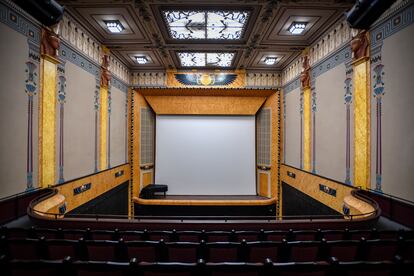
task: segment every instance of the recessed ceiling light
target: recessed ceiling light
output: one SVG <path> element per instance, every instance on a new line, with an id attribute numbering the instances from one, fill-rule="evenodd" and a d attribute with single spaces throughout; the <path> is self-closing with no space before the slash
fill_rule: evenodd
<path id="1" fill-rule="evenodd" d="M 116 20 L 113 20 L 109 21 L 105 21 L 105 24 L 110 32 L 113 33 L 119 33 L 123 31 L 124 29 L 124 28 L 120 22 L 121 21 Z"/>
<path id="2" fill-rule="evenodd" d="M 306 24 L 307 23 L 301 22 L 293 22 L 291 26 L 289 27 L 289 31 L 291 34 L 296 35 L 300 34 L 305 30 Z"/>
<path id="3" fill-rule="evenodd" d="M 149 61 L 147 57 L 145 56 L 135 56 L 136 62 L 139 64 L 145 64 L 149 63 Z"/>
<path id="4" fill-rule="evenodd" d="M 265 64 L 268 65 L 272 65 L 276 63 L 277 59 L 277 57 L 266 57 L 264 61 Z"/>

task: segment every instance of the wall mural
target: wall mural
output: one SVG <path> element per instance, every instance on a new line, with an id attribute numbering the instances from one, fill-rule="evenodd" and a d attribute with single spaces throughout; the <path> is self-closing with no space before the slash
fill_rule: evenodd
<path id="1" fill-rule="evenodd" d="M 99 120 L 100 100 L 100 80 L 96 78 L 96 84 L 94 94 L 94 127 L 94 173 L 98 172 L 98 134 Z"/>
<path id="2" fill-rule="evenodd" d="M 312 173 L 316 174 L 316 121 L 317 103 L 316 99 L 317 101 L 315 82 L 315 78 L 311 78 L 311 102 L 312 122 L 311 126 L 312 128 L 312 137 L 311 141 L 312 145 Z"/>
<path id="3" fill-rule="evenodd" d="M 303 89 L 301 89 L 300 92 L 300 104 L 299 108 L 300 116 L 300 169 L 303 169 L 304 165 L 303 160 L 303 120 L 304 104 Z"/>
<path id="4" fill-rule="evenodd" d="M 64 75 L 65 71 L 64 64 L 59 64 L 57 68 L 58 74 L 58 87 L 57 91 L 58 91 L 57 99 L 59 106 L 59 145 L 58 168 L 59 172 L 58 179 L 58 183 L 64 183 L 64 105 L 66 101 L 66 79 Z"/>
<path id="5" fill-rule="evenodd" d="M 228 85 L 232 84 L 237 77 L 237 75 L 235 74 L 226 74 L 204 73 L 196 73 L 194 74 L 175 74 L 175 77 L 177 81 L 184 85 L 189 85 L 212 86 L 219 86 Z"/>
<path id="6" fill-rule="evenodd" d="M 346 158 L 345 179 L 345 184 L 352 185 L 351 178 L 351 123 L 351 115 L 352 93 L 352 74 L 353 70 L 351 65 L 348 62 L 346 69 L 346 78 L 344 82 L 345 86 L 344 88 L 345 90 L 344 98 L 346 110 L 346 155 L 345 153 Z"/>
<path id="7" fill-rule="evenodd" d="M 25 92 L 28 97 L 28 118 L 27 127 L 28 131 L 27 140 L 27 168 L 26 172 L 27 176 L 27 190 L 33 189 L 33 101 L 34 97 L 37 93 L 37 89 L 38 73 L 37 75 L 38 66 L 32 61 L 27 61 L 26 64 L 27 68 L 26 70 L 27 78 L 25 82 Z"/>
<path id="8" fill-rule="evenodd" d="M 111 168 L 110 162 L 111 158 L 110 151 L 111 153 L 110 147 L 111 149 L 111 116 L 112 106 L 111 108 L 112 102 L 112 94 L 111 90 L 112 86 L 112 84 L 111 82 L 108 86 L 108 92 L 107 96 L 108 100 L 108 104 L 107 108 L 108 112 L 108 139 L 107 150 L 108 168 Z"/>
<path id="9" fill-rule="evenodd" d="M 167 86 L 170 87 L 216 87 L 237 88 L 246 86 L 246 75 L 244 71 L 240 70 L 241 71 L 237 70 L 232 72 L 199 72 L 195 71 L 187 72 L 179 72 L 173 71 L 167 72 Z"/>
<path id="10" fill-rule="evenodd" d="M 373 68 L 374 73 L 373 78 L 373 96 L 376 100 L 376 183 L 375 191 L 376 190 L 380 192 L 382 191 L 381 183 L 382 181 L 382 121 L 381 123 L 382 117 L 382 97 L 384 96 L 385 92 L 383 79 L 384 73 L 383 69 L 384 65 L 380 63 Z"/>

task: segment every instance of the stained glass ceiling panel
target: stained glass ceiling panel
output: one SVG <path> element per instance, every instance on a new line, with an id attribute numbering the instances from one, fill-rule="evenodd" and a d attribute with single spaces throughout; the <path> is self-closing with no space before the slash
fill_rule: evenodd
<path id="1" fill-rule="evenodd" d="M 235 53 L 207 53 L 185 52 L 179 52 L 178 56 L 183 67 L 231 67 L 234 57 Z"/>
<path id="2" fill-rule="evenodd" d="M 184 39 L 213 39 L 234 40 L 241 39 L 247 23 L 249 15 L 249 11 L 176 11 L 170 10 L 168 11 L 163 11 L 163 14 L 168 26 L 169 31 L 171 38 L 183 40 Z"/>

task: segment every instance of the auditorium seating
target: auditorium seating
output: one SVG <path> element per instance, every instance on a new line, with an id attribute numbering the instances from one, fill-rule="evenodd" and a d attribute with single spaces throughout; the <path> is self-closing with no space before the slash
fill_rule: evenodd
<path id="1" fill-rule="evenodd" d="M 165 241 L 178 241 L 199 242 L 203 240 L 207 242 L 217 242 L 222 241 L 235 242 L 244 240 L 249 241 L 281 241 L 285 239 L 289 241 L 313 240 L 316 241 L 324 239 L 328 241 L 339 240 L 359 240 L 364 237 L 366 240 L 381 239 L 395 239 L 402 237 L 407 240 L 414 239 L 414 230 L 402 230 L 396 231 L 386 230 L 380 231 L 374 228 L 369 230 L 319 230 L 269 230 L 245 231 L 243 230 L 221 231 L 190 230 L 186 231 L 166 230 L 138 230 L 134 231 L 128 230 L 104 230 L 78 229 L 54 229 L 38 228 L 32 227 L 27 229 L 23 228 L 10 228 L 2 227 L 0 230 L 0 236 L 5 236 L 9 238 L 37 238 L 44 237 L 48 239 L 61 239 L 76 240 L 83 238 L 86 240 L 113 240 L 118 241 L 121 237 L 124 241 L 143 240 L 149 240 L 158 241 L 162 239 Z"/>
<path id="2" fill-rule="evenodd" d="M 201 259 L 196 262 L 191 263 L 145 262 L 139 262 L 134 258 L 127 262 L 106 262 L 76 261 L 69 257 L 57 261 L 43 260 L 13 260 L 6 262 L 3 255 L 0 259 L 3 275 L 12 275 L 16 276 L 31 275 L 47 276 L 52 275 L 69 276 L 116 275 L 122 276 L 129 275 L 143 275 L 147 276 L 160 275 L 195 275 L 199 276 L 216 275 L 252 275 L 256 276 L 269 275 L 337 275 L 341 276 L 350 275 L 378 276 L 387 275 L 404 275 L 404 273 L 413 269 L 414 265 L 413 261 L 404 261 L 398 259 L 392 261 L 372 262 L 361 261 L 351 262 L 340 262 L 334 258 L 326 262 L 314 262 L 280 263 L 274 262 L 270 259 L 266 259 L 265 262 L 253 263 L 238 262 L 232 263 L 214 263 L 206 262 Z"/>
<path id="3" fill-rule="evenodd" d="M 33 269 L 32 275 L 89 275 L 129 275 L 139 271 L 140 275 L 238 275 L 267 275 L 274 272 L 278 275 L 296 275 L 301 271 L 308 275 L 390 275 L 402 267 L 412 267 L 414 259 L 414 239 L 413 231 L 379 231 L 375 229 L 367 230 L 271 230 L 243 231 L 245 230 L 218 231 L 190 230 L 186 231 L 166 230 L 142 230 L 136 231 L 124 230 L 60 229 L 31 228 L 27 229 L 2 227 L 0 231 L 0 253 L 3 265 L 11 275 L 24 275 Z"/>

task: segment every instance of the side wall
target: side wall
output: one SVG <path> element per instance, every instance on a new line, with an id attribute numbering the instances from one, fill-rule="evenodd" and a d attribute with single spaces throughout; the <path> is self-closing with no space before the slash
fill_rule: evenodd
<path id="1" fill-rule="evenodd" d="M 373 189 L 410 200 L 414 200 L 414 187 L 412 183 L 412 175 L 414 160 L 414 109 L 410 106 L 414 99 L 411 87 L 414 55 L 412 51 L 414 47 L 414 6 L 412 1 L 397 1 L 383 17 L 374 24 L 370 31 L 371 42 L 371 182 L 369 186 Z M 352 186 L 353 174 L 353 153 L 354 149 L 353 132 L 353 104 L 352 55 L 348 39 L 339 47 L 311 64 L 312 112 L 312 172 Z M 301 100 L 299 84 L 295 84 L 294 79 L 284 85 L 285 107 L 285 150 L 284 163 L 301 169 L 301 140 L 300 116 Z M 315 59 L 311 50 L 311 61 Z"/>
<path id="2" fill-rule="evenodd" d="M 112 74 L 111 93 L 108 98 L 108 106 L 100 107 L 100 66 L 102 46 L 88 34 L 86 39 L 86 33 L 80 28 L 74 31 L 74 26 L 79 26 L 73 21 L 69 24 L 67 15 L 65 13 L 61 35 L 61 40 L 58 56 L 60 62 L 57 66 L 56 87 L 56 127 L 55 131 L 56 147 L 54 148 L 56 155 L 54 164 L 47 164 L 47 169 L 56 170 L 55 184 L 60 183 L 97 172 L 99 167 L 99 116 L 101 108 L 106 108 L 111 113 L 107 137 L 110 141 L 107 151 L 110 168 L 127 162 L 127 108 L 128 72 L 125 66 L 112 56 L 110 58 L 110 70 Z M 0 57 L 2 61 L 0 67 L 0 113 L 3 132 L 0 138 L 0 198 L 29 190 L 38 187 L 39 168 L 38 163 L 39 123 L 39 96 L 42 92 L 41 75 L 40 39 L 41 25 L 9 0 L 0 1 Z"/>
<path id="3" fill-rule="evenodd" d="M 38 142 L 38 119 L 39 73 L 40 63 L 39 50 L 40 28 L 27 17 L 13 9 L 12 5 L 0 2 L 0 105 L 0 127 L 2 131 L 0 138 L 0 198 L 38 187 L 38 162 L 37 158 Z"/>
<path id="4" fill-rule="evenodd" d="M 412 106 L 414 95 L 412 91 L 412 72 L 414 72 L 414 50 L 414 6 L 411 1 L 411 6 L 405 8 L 401 11 L 393 13 L 375 28 L 371 31 L 371 49 L 372 53 L 371 66 L 371 188 L 406 199 L 414 201 L 413 171 L 414 165 L 414 110 Z"/>
<path id="5" fill-rule="evenodd" d="M 284 128 L 285 132 L 284 137 L 284 144 L 285 148 L 284 155 L 284 163 L 298 168 L 301 167 L 301 132 L 300 93 L 300 87 L 296 87 L 291 91 L 284 89 Z"/>
<path id="6" fill-rule="evenodd" d="M 351 49 L 347 46 L 332 56 L 321 63 L 318 68 L 312 70 L 312 95 L 312 133 L 313 137 L 312 146 L 312 172 L 316 173 L 341 182 L 345 182 L 351 185 L 352 175 L 351 173 L 353 160 L 352 155 L 353 143 L 353 111 L 352 100 L 348 96 L 352 97 L 352 74 L 350 73 Z M 322 66 L 323 70 L 318 69 Z"/>

